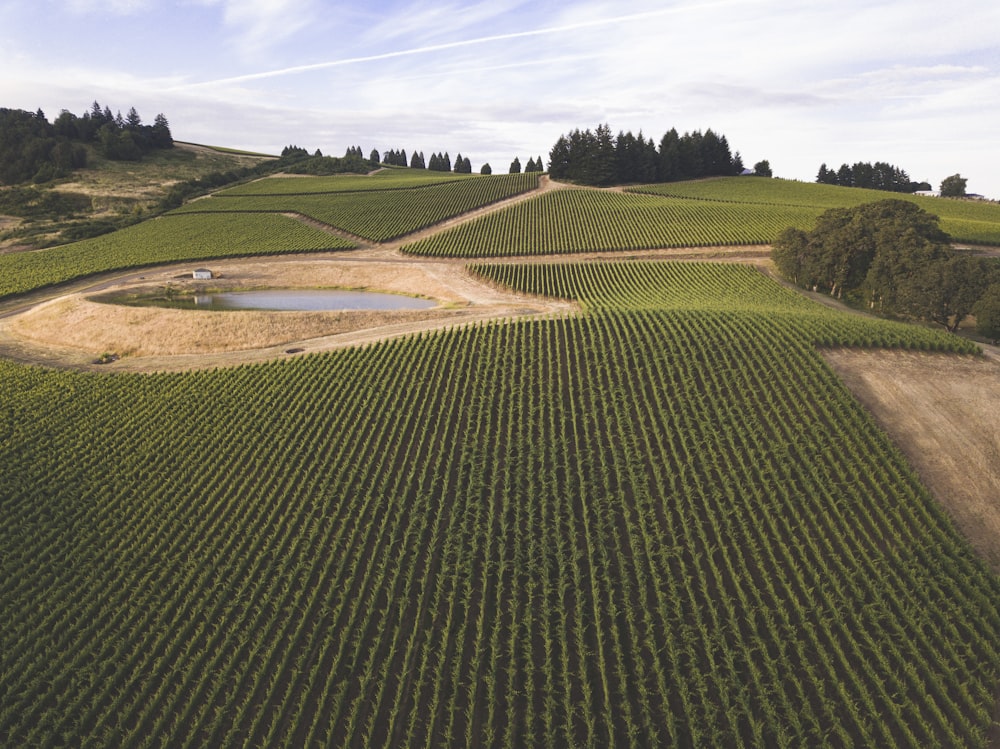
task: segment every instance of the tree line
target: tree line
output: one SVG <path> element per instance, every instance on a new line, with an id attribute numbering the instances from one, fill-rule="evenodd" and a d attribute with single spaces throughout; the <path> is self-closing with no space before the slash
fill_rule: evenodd
<path id="1" fill-rule="evenodd" d="M 714 176 L 740 175 L 745 171 L 740 152 L 732 153 L 726 137 L 711 130 L 686 132 L 682 135 L 674 128 L 665 133 L 657 146 L 652 138 L 647 139 L 641 131 L 638 135 L 621 131 L 614 137 L 608 124 L 601 124 L 594 131 L 577 129 L 559 137 L 549 153 L 549 173 L 553 178 L 598 186 L 617 184 L 667 182 Z M 755 167 L 754 173 L 763 176 L 772 176 L 768 161 L 760 161 Z"/>
<path id="2" fill-rule="evenodd" d="M 141 117 L 133 106 L 124 117 L 120 110 L 115 114 L 95 101 L 90 110 L 78 116 L 64 109 L 51 124 L 41 109 L 33 113 L 17 109 L 0 109 L 0 184 L 17 184 L 31 181 L 41 183 L 65 176 L 75 169 L 86 168 L 88 164 L 88 146 L 95 148 L 105 159 L 137 161 L 153 149 L 173 148 L 173 140 L 166 117 L 162 114 L 157 115 L 152 125 L 144 125 Z"/>
<path id="3" fill-rule="evenodd" d="M 905 200 L 888 199 L 850 208 L 833 208 L 820 215 L 812 232 L 790 227 L 782 232 L 772 246 L 772 259 L 783 276 L 802 287 L 852 300 L 878 313 L 937 323 L 953 333 L 969 315 L 976 315 L 979 332 L 995 340 L 1000 335 L 1000 264 L 995 260 L 956 253 L 951 247 L 950 238 L 938 225 L 938 217 Z"/>
<path id="4" fill-rule="evenodd" d="M 818 171 L 816 181 L 817 183 L 904 193 L 913 193 L 920 190 L 931 190 L 930 183 L 912 181 L 906 171 L 899 167 L 883 162 L 868 163 L 859 162 L 852 165 L 844 163 L 836 170 L 828 169 L 826 163 L 822 164 Z"/>

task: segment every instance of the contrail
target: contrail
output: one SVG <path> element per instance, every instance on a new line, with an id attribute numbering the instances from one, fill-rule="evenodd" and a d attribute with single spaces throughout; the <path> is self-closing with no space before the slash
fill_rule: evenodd
<path id="1" fill-rule="evenodd" d="M 686 12 L 722 6 L 746 4 L 747 0 L 719 0 L 719 1 L 630 14 L 538 29 L 486 36 L 396 51 L 291 67 L 177 86 L 169 90 L 185 89 L 244 82 L 371 62 L 424 54 L 494 42 L 569 32 L 583 29 L 630 22 Z"/>

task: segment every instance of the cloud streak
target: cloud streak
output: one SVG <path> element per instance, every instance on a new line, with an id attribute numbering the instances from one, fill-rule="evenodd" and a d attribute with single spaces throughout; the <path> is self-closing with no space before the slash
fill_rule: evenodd
<path id="1" fill-rule="evenodd" d="M 641 21 L 665 16 L 729 6 L 754 4 L 755 0 L 718 0 L 714 2 L 627 14 L 529 30 L 490 35 L 375 54 L 309 64 L 186 84 L 173 90 L 201 88 L 233 84 L 286 76 L 366 63 L 382 61 L 477 46 L 491 43 L 551 35 Z"/>

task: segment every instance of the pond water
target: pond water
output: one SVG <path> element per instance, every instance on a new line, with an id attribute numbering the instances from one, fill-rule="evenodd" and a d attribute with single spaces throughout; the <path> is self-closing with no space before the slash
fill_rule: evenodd
<path id="1" fill-rule="evenodd" d="M 409 310 L 430 308 L 436 306 L 436 301 L 397 294 L 357 291 L 310 289 L 270 289 L 250 291 L 224 292 L 194 296 L 194 306 L 200 309 L 237 309 L 313 311 L 348 310 Z"/>
<path id="2" fill-rule="evenodd" d="M 202 294 L 165 296 L 161 294 L 127 298 L 116 295 L 95 298 L 96 301 L 142 306 L 155 306 L 186 309 L 224 310 L 315 311 L 374 310 L 379 311 L 428 309 L 436 306 L 437 301 L 398 294 L 358 291 L 315 289 L 268 289 L 248 291 L 220 292 Z"/>

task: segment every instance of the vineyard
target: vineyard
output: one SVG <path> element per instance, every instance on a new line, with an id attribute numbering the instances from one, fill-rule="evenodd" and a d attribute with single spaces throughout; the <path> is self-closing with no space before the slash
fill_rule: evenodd
<path id="1" fill-rule="evenodd" d="M 455 216 L 537 188 L 539 179 L 538 173 L 451 178 L 447 181 L 418 187 L 412 187 L 413 179 L 385 178 L 396 189 L 334 190 L 327 192 L 256 194 L 246 195 L 229 191 L 207 199 L 192 202 L 179 209 L 176 213 L 241 212 L 292 212 L 302 214 L 371 241 L 383 242 L 417 231 Z M 298 189 L 281 187 L 287 183 L 300 183 L 322 178 L 274 178 L 253 183 L 256 190 Z M 354 184 L 361 180 L 378 181 L 380 172 L 373 176 L 348 178 Z M 327 185 L 346 178 L 327 178 Z"/>
<path id="2" fill-rule="evenodd" d="M 818 343 L 969 350 L 955 336 L 830 312 L 740 265 L 651 263 L 475 265 L 491 283 L 582 300 L 583 314 L 541 320 L 485 324 L 263 365 L 176 374 L 98 376 L 0 363 L 0 728 L 2 746 L 748 746 L 986 746 L 1000 684 L 1000 580 L 972 553 L 897 451 L 817 354 Z"/>
<path id="3" fill-rule="evenodd" d="M 815 209 L 815 215 L 831 208 L 846 208 L 890 198 L 906 200 L 941 218 L 941 227 L 957 241 L 977 244 L 1000 245 L 1000 204 L 986 201 L 947 199 L 873 190 L 754 177 L 727 177 L 638 187 L 633 190 L 638 193 L 657 195 L 674 198 L 785 206 L 807 206 Z"/>
<path id="4" fill-rule="evenodd" d="M 0 298 L 98 273 L 187 260 L 345 249 L 353 247 L 352 243 L 284 216 L 261 214 L 242 216 L 221 214 L 208 216 L 167 216 L 96 238 L 40 251 L 0 254 Z"/>
<path id="5" fill-rule="evenodd" d="M 472 258 L 582 252 L 604 250 L 640 250 L 654 248 L 729 245 L 768 244 L 786 226 L 810 228 L 818 212 L 811 208 L 791 205 L 739 204 L 576 189 L 548 192 L 521 203 L 404 246 L 403 251 L 418 255 Z"/>
<path id="6" fill-rule="evenodd" d="M 268 178 L 254 181 L 215 193 L 219 197 L 298 195 L 414 188 L 477 179 L 468 175 L 415 169 L 385 168 L 370 175 L 356 175 L 350 174 L 321 177 L 312 176 Z"/>

